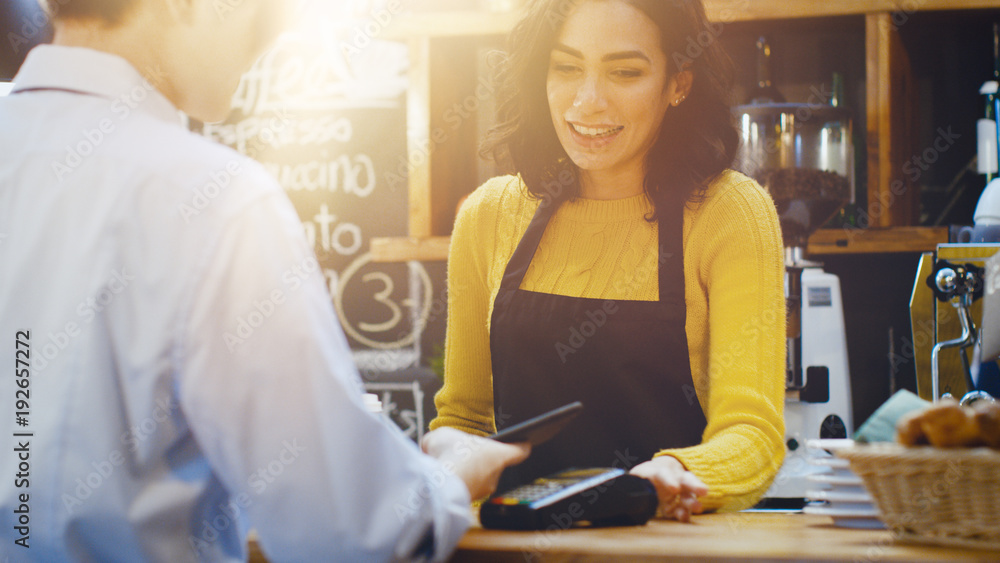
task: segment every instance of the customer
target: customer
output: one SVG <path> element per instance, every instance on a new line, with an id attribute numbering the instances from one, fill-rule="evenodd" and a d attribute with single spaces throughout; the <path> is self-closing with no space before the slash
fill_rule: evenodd
<path id="1" fill-rule="evenodd" d="M 475 191 L 461 209 L 453 231 L 448 267 L 449 303 L 444 386 L 435 399 L 439 414 L 431 428 L 449 426 L 480 435 L 578 399 L 585 411 L 552 441 L 537 448 L 529 461 L 505 474 L 501 487 L 572 466 L 619 466 L 655 481 L 663 515 L 683 520 L 702 510 L 747 508 L 762 496 L 782 463 L 785 342 L 782 243 L 773 201 L 755 182 L 729 169 L 739 142 L 727 102 L 724 57 L 717 43 L 709 42 L 697 56 L 688 53 L 689 42 L 713 36 L 699 0 L 538 0 L 514 30 L 498 96 L 499 121 L 486 146 L 519 175 L 494 178 Z"/>
<path id="2" fill-rule="evenodd" d="M 527 448 L 502 444 L 451 430 L 426 435 L 427 456 L 387 421 L 365 411 L 361 383 L 311 249 L 306 244 L 298 217 L 280 187 L 253 161 L 185 130 L 177 109 L 203 121 L 224 118 L 241 75 L 280 31 L 290 6 L 286 0 L 48 0 L 55 19 L 55 44 L 33 49 L 17 77 L 14 92 L 0 103 L 0 362 L 9 370 L 1 383 L 7 426 L 15 422 L 10 406 L 17 392 L 15 438 L 0 456 L 0 553 L 15 561 L 246 561 L 246 529 L 255 528 L 264 552 L 275 561 L 367 561 L 446 558 L 469 525 L 469 500 L 490 493 L 502 468 L 525 457 Z"/>

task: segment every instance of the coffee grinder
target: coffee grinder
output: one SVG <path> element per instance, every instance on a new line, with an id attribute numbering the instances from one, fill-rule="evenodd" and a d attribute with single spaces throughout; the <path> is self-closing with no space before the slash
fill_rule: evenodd
<path id="1" fill-rule="evenodd" d="M 786 458 L 762 505 L 767 507 L 800 508 L 805 504 L 806 491 L 818 488 L 806 477 L 829 470 L 808 462 L 811 456 L 828 455 L 805 447 L 807 439 L 844 438 L 852 434 L 852 407 L 845 328 L 839 278 L 823 270 L 822 264 L 805 258 L 808 237 L 854 198 L 854 157 L 850 111 L 830 105 L 779 103 L 758 103 L 734 108 L 742 136 L 741 148 L 736 164 L 737 169 L 757 180 L 771 195 L 777 208 L 785 250 L 786 284 L 787 344 L 785 420 L 786 428 Z"/>

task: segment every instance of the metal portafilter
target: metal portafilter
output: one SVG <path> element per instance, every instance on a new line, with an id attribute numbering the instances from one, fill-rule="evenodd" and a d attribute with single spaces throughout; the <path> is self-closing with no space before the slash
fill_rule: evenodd
<path id="1" fill-rule="evenodd" d="M 978 336 L 970 311 L 972 303 L 983 295 L 984 269 L 971 264 L 956 265 L 943 260 L 938 260 L 931 275 L 925 281 L 940 301 L 950 303 L 957 311 L 962 332 L 958 338 L 937 343 L 932 349 L 931 360 L 932 398 L 935 402 L 941 398 L 939 386 L 939 353 L 946 348 L 959 348 L 966 384 L 968 391 L 961 400 L 961 404 L 967 405 L 979 400 L 987 399 L 992 400 L 991 396 L 985 392 L 976 390 L 965 349 L 976 345 Z"/>

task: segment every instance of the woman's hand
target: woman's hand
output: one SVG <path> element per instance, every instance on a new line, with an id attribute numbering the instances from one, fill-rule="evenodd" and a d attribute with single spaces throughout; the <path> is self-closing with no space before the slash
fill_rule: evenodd
<path id="1" fill-rule="evenodd" d="M 443 427 L 425 434 L 421 442 L 421 447 L 424 452 L 442 462 L 448 470 L 453 472 L 464 481 L 473 501 L 487 496 L 494 491 L 503 468 L 522 462 L 528 457 L 531 447 L 529 443 L 515 444 L 507 444 L 490 439 L 468 434 L 453 428 Z"/>
<path id="2" fill-rule="evenodd" d="M 708 487 L 689 471 L 674 457 L 663 455 L 638 465 L 632 469 L 630 473 L 650 480 L 656 488 L 659 499 L 659 505 L 657 516 L 663 518 L 673 518 L 683 522 L 689 521 L 692 514 L 699 514 L 704 510 L 698 498 L 704 496 L 708 493 Z"/>

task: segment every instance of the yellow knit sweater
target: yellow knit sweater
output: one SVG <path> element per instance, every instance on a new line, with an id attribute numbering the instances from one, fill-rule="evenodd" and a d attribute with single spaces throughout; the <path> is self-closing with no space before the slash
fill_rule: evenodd
<path id="1" fill-rule="evenodd" d="M 675 456 L 711 489 L 703 504 L 708 509 L 739 510 L 753 505 L 767 489 L 784 458 L 785 313 L 782 241 L 774 205 L 766 192 L 747 177 L 728 170 L 711 185 L 702 201 L 689 204 L 684 214 L 683 236 L 688 347 L 694 384 L 708 423 L 700 445 L 657 453 Z M 435 398 L 438 414 L 430 428 L 449 426 L 480 435 L 495 432 L 489 334 L 491 313 L 504 270 L 538 206 L 515 176 L 492 178 L 471 195 L 459 212 L 453 232 L 448 264 L 448 310 L 444 385 Z M 644 219 L 653 208 L 644 194 L 617 200 L 575 200 L 562 204 L 549 223 L 521 286 L 524 290 L 588 298 L 657 301 L 657 226 Z"/>

